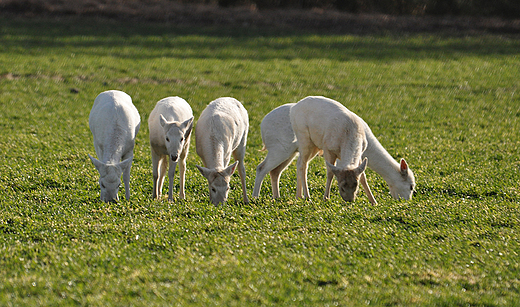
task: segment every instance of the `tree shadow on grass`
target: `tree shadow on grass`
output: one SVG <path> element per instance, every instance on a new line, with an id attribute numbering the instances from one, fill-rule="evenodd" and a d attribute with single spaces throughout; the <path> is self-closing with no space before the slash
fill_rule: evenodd
<path id="1" fill-rule="evenodd" d="M 401 35 L 389 33 L 359 36 L 351 35 L 328 34 L 305 31 L 264 29 L 256 28 L 210 27 L 178 27 L 160 23 L 138 23 L 84 17 L 80 18 L 46 19 L 22 19 L 8 18 L 0 19 L 0 51 L 6 53 L 29 53 L 52 52 L 58 55 L 65 51 L 94 56 L 111 56 L 115 57 L 141 59 L 165 57 L 185 59 L 205 59 L 266 61 L 274 59 L 295 60 L 327 59 L 341 61 L 416 60 L 433 58 L 454 59 L 462 55 L 482 56 L 515 55 L 520 54 L 520 39 L 504 38 L 500 36 L 477 36 L 461 37 L 447 36 L 440 34 L 423 34 Z"/>

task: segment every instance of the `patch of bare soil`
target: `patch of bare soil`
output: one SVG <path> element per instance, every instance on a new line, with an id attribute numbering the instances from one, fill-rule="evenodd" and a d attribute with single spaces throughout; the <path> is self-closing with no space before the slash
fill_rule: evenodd
<path id="1" fill-rule="evenodd" d="M 259 10 L 252 6 L 224 8 L 209 4 L 188 4 L 167 0 L 0 0 L 0 14 L 27 17 L 82 16 L 92 16 L 125 20 L 156 22 L 162 22 L 174 25 L 193 26 L 263 27 L 337 33 L 363 34 L 391 32 L 396 33 L 443 33 L 455 35 L 472 35 L 490 33 L 499 34 L 520 35 L 520 19 L 512 19 L 445 16 L 441 17 L 423 16 L 393 16 L 381 14 L 352 14 L 331 10 L 316 9 L 310 10 L 281 9 L 277 10 Z"/>

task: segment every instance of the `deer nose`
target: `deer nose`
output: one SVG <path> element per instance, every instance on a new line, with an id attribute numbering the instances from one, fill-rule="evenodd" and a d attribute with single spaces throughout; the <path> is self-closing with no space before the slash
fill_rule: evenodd
<path id="1" fill-rule="evenodd" d="M 171 160 L 174 162 L 176 162 L 178 158 L 178 155 L 171 155 Z"/>

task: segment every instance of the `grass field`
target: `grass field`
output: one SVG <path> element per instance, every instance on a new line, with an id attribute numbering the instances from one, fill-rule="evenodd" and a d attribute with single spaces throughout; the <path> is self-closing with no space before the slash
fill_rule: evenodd
<path id="1" fill-rule="evenodd" d="M 520 38 L 496 35 L 470 36 L 380 34 L 361 36 L 276 31 L 267 29 L 186 28 L 157 24 L 125 23 L 95 19 L 32 20 L 2 18 L 0 22 L 0 293 L 0 305 L 187 306 L 223 305 L 336 306 L 515 306 L 520 300 L 520 151 Z M 334 185 L 331 200 L 322 200 L 326 171 L 321 156 L 311 163 L 308 180 L 313 201 L 295 200 L 296 171 L 294 163 L 281 177 L 281 199 L 273 201 L 267 176 L 259 199 L 243 205 L 238 174 L 233 177 L 229 204 L 217 208 L 208 202 L 207 183 L 194 166 L 201 163 L 193 142 L 188 160 L 186 201 L 177 199 L 178 178 L 174 202 L 151 200 L 152 178 L 147 119 L 157 100 L 169 96 L 181 96 L 191 104 L 196 117 L 213 98 L 230 95 L 242 101 L 251 118 L 246 162 L 249 196 L 253 188 L 256 166 L 263 158 L 259 124 L 264 115 L 280 104 L 297 101 L 308 95 L 322 95 L 338 100 L 363 118 L 393 158 L 406 158 L 417 180 L 415 197 L 407 202 L 393 200 L 382 177 L 368 169 L 367 177 L 379 205 L 372 206 L 362 191 L 355 203 L 343 203 Z M 141 115 L 142 124 L 137 139 L 131 179 L 132 200 L 113 204 L 99 202 L 98 174 L 86 154 L 95 154 L 87 119 L 94 99 L 102 90 L 119 89 L 129 93 Z"/>

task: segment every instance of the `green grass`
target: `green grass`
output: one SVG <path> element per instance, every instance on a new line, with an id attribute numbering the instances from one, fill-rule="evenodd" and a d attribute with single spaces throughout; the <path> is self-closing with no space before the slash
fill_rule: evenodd
<path id="1" fill-rule="evenodd" d="M 248 305 L 393 306 L 513 306 L 520 302 L 520 188 L 520 39 L 496 35 L 457 37 L 436 34 L 351 36 L 277 31 L 265 29 L 182 28 L 158 24 L 127 23 L 93 19 L 27 20 L 1 18 L 0 23 L 0 269 L 0 305 L 116 305 L 241 306 Z M 393 201 L 381 176 L 369 170 L 367 176 L 379 205 L 371 206 L 363 192 L 354 203 L 343 203 L 334 186 L 330 200 L 322 201 L 326 173 L 322 157 L 312 161 L 308 176 L 312 201 L 295 200 L 295 164 L 282 175 L 281 200 L 272 200 L 267 176 L 259 199 L 243 205 L 238 176 L 233 177 L 229 204 L 217 208 L 208 202 L 207 183 L 194 167 L 200 163 L 193 141 L 188 161 L 186 200 L 152 201 L 151 159 L 149 151 L 147 119 L 157 100 L 176 94 L 189 101 L 197 118 L 207 103 L 220 96 L 232 96 L 242 101 L 251 118 L 246 162 L 249 196 L 253 188 L 256 165 L 264 158 L 259 128 L 262 117 L 275 107 L 311 95 L 322 95 L 338 100 L 363 118 L 392 156 L 406 158 L 416 175 L 417 191 L 411 202 Z M 96 171 L 86 154 L 95 154 L 87 118 L 96 94 L 109 89 L 120 89 L 131 95 L 143 122 L 137 138 L 131 181 L 132 200 L 113 204 L 100 203 Z"/>

